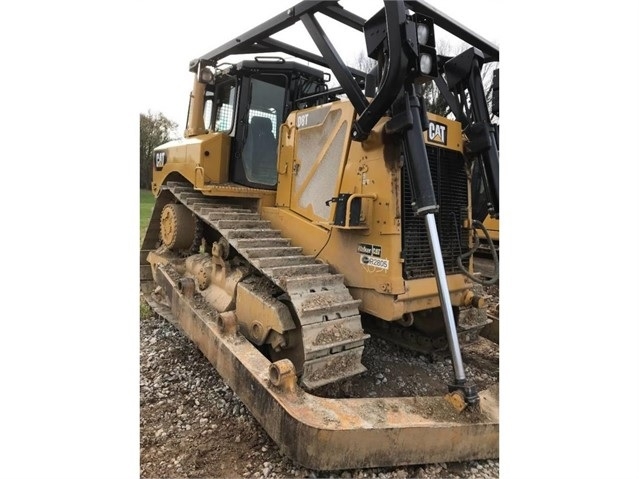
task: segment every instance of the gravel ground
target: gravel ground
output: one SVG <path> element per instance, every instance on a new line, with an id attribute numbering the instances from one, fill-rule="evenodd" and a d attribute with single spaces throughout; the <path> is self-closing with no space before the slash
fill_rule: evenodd
<path id="1" fill-rule="evenodd" d="M 337 471 L 314 471 L 300 467 L 281 454 L 278 448 L 193 343 L 171 324 L 149 314 L 142 314 L 140 325 L 140 474 L 142 478 L 195 477 L 262 478 L 286 477 L 385 478 L 495 478 L 499 476 L 499 460 L 486 460 L 389 468 Z M 407 352 L 377 339 L 370 339 L 362 361 L 370 371 L 340 387 L 342 392 L 353 396 L 366 384 L 367 396 L 405 395 L 441 393 L 451 374 L 450 358 L 436 357 L 432 363 L 419 353 Z M 482 337 L 478 341 L 462 346 L 468 375 L 482 389 L 498 381 L 498 347 Z M 392 368 L 398 365 L 403 373 L 397 374 Z M 499 293 L 493 289 L 493 304 Z M 323 392 L 329 396 L 334 392 L 329 389 Z"/>

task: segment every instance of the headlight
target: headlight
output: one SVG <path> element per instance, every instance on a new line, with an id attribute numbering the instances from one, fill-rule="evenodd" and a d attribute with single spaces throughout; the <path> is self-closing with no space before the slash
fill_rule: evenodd
<path id="1" fill-rule="evenodd" d="M 423 24 L 418 24 L 417 29 L 417 39 L 419 44 L 425 46 L 426 46 L 428 40 L 429 34 L 429 29 L 427 25 Z"/>
<path id="2" fill-rule="evenodd" d="M 208 83 L 212 81 L 214 76 L 213 72 L 208 68 L 205 67 L 200 70 L 199 75 L 199 81 L 203 83 Z"/>
<path id="3" fill-rule="evenodd" d="M 422 54 L 421 56 L 420 54 L 419 65 L 420 73 L 423 75 L 430 75 L 433 65 L 433 61 L 431 55 L 426 54 Z"/>

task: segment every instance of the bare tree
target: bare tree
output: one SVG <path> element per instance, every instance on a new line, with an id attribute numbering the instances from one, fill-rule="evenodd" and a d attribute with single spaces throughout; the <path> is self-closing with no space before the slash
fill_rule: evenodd
<path id="1" fill-rule="evenodd" d="M 349 65 L 360 70 L 367 73 L 371 71 L 377 65 L 377 61 L 369 57 L 364 51 L 360 51 L 353 63 L 355 64 Z"/>
<path id="2" fill-rule="evenodd" d="M 450 107 L 433 80 L 424 83 L 421 88 L 423 99 L 424 97 L 429 112 L 442 116 L 447 117 L 452 115 Z M 500 66 L 498 62 L 485 63 L 482 69 L 481 75 L 489 110 L 491 110 L 493 91 L 492 79 L 494 70 Z M 448 57 L 454 57 L 467 50 L 470 46 L 465 43 L 458 44 L 453 46 L 446 40 L 439 40 L 437 43 L 437 52 L 439 56 Z M 364 72 L 369 72 L 377 65 L 377 61 L 368 57 L 364 51 L 361 51 L 349 65 Z M 496 121 L 496 118 L 491 114 L 491 120 Z M 441 73 L 445 79 L 445 74 Z"/>
<path id="3" fill-rule="evenodd" d="M 426 83 L 423 91 L 423 95 L 426 102 L 428 111 L 446 117 L 451 116 L 451 109 L 436 85 L 434 81 Z M 492 77 L 494 69 L 499 68 L 499 62 L 491 62 L 483 65 L 481 73 L 482 81 L 489 110 L 491 110 L 493 92 Z M 445 57 L 454 57 L 471 48 L 466 42 L 453 47 L 447 40 L 442 40 L 437 42 L 437 49 L 438 55 Z M 445 77 L 445 73 L 440 72 Z"/>

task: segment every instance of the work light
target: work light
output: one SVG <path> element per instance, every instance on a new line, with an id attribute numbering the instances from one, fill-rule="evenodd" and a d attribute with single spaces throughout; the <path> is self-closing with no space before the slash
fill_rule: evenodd
<path id="1" fill-rule="evenodd" d="M 203 83 L 208 83 L 212 81 L 214 77 L 213 73 L 209 68 L 203 67 L 199 70 L 198 80 Z"/>
<path id="2" fill-rule="evenodd" d="M 417 25 L 417 35 L 418 43 L 423 46 L 426 46 L 429 38 L 429 30 L 428 25 L 422 23 Z"/>
<path id="3" fill-rule="evenodd" d="M 430 54 L 421 54 L 419 60 L 419 70 L 421 74 L 427 76 L 431 75 L 433 64 L 433 60 Z"/>
<path id="4" fill-rule="evenodd" d="M 423 15 L 415 13 L 412 18 L 412 21 L 407 22 L 407 38 L 416 39 L 416 45 L 413 46 L 412 51 L 416 53 L 415 62 L 415 81 L 419 83 L 438 76 L 437 61 L 437 54 L 435 46 L 434 23 L 432 19 Z"/>

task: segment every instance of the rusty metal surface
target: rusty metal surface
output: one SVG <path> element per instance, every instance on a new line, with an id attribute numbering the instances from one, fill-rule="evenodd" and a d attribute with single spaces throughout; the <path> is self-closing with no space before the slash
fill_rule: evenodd
<path id="1" fill-rule="evenodd" d="M 176 282 L 159 265 L 157 281 L 163 288 L 171 304 L 170 310 L 150 299 L 150 303 L 158 313 L 181 328 L 197 345 L 286 455 L 307 468 L 325 470 L 456 461 L 499 457 L 498 391 L 496 387 L 480 392 L 480 407 L 467 409 L 460 414 L 442 397 L 383 398 L 365 399 L 326 399 L 308 394 L 296 385 L 284 369 L 272 371 L 271 362 L 233 328 L 221 328 L 216 317 L 196 307 L 179 292 Z"/>

